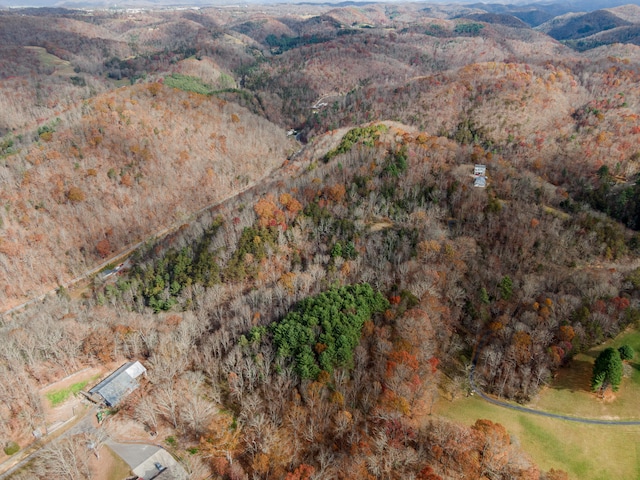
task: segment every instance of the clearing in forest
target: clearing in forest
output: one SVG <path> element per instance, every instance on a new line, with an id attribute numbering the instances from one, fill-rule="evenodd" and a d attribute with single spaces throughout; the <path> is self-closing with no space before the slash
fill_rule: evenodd
<path id="1" fill-rule="evenodd" d="M 501 424 L 506 427 L 514 442 L 518 442 L 540 467 L 545 470 L 552 468 L 566 470 L 572 479 L 591 480 L 618 478 L 636 478 L 640 468 L 640 426 L 588 425 L 514 411 L 490 404 L 476 396 L 449 401 L 445 395 L 434 407 L 434 414 L 471 426 L 478 419 L 485 418 Z M 627 330 L 614 339 L 584 353 L 575 356 L 567 367 L 560 369 L 551 383 L 526 407 L 578 417 L 627 420 L 640 419 L 640 412 L 637 401 L 640 395 L 640 344 L 640 330 Z M 600 398 L 589 390 L 594 360 L 602 349 L 612 346 L 616 348 L 627 343 L 636 351 L 636 356 L 625 366 L 625 376 L 618 392 Z"/>

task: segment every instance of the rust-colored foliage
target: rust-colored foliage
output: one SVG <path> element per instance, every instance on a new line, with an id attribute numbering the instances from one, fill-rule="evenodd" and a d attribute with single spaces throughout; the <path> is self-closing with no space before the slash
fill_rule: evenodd
<path id="1" fill-rule="evenodd" d="M 514 346 L 517 358 L 523 361 L 527 359 L 530 355 L 531 341 L 531 337 L 528 333 L 521 331 L 514 333 L 513 340 L 513 346 Z"/>
<path id="2" fill-rule="evenodd" d="M 120 183 L 124 186 L 130 187 L 134 184 L 133 179 L 130 173 L 125 173 L 121 178 Z"/>
<path id="3" fill-rule="evenodd" d="M 101 258 L 107 258 L 110 254 L 112 250 L 111 245 L 109 239 L 105 238 L 101 240 L 96 244 L 96 250 L 98 254 Z"/>
<path id="4" fill-rule="evenodd" d="M 404 350 L 392 352 L 389 356 L 389 362 L 393 364 L 400 364 L 405 366 L 413 370 L 417 370 L 419 365 L 416 356 Z"/>
<path id="5" fill-rule="evenodd" d="M 307 464 L 302 464 L 292 472 L 288 473 L 285 478 L 285 480 L 310 480 L 312 475 L 315 473 L 315 468 Z"/>
<path id="6" fill-rule="evenodd" d="M 264 453 L 260 452 L 254 458 L 251 466 L 253 471 L 257 473 L 263 477 L 267 475 L 269 471 L 270 467 L 270 460 L 268 456 Z"/>
<path id="7" fill-rule="evenodd" d="M 429 465 L 427 465 L 419 472 L 417 476 L 417 480 L 443 480 L 441 479 L 443 478 L 436 474 L 432 467 Z"/>
<path id="8" fill-rule="evenodd" d="M 627 309 L 630 305 L 630 303 L 629 299 L 625 297 L 621 297 L 617 296 L 612 299 L 612 302 L 615 307 L 618 311 L 622 311 Z"/>
<path id="9" fill-rule="evenodd" d="M 391 304 L 392 305 L 397 305 L 400 303 L 401 299 L 402 298 L 398 295 L 394 296 L 389 297 L 389 301 Z"/>
<path id="10" fill-rule="evenodd" d="M 157 82 L 152 82 L 147 85 L 147 90 L 151 95 L 152 97 L 156 97 L 160 92 L 162 88 L 161 84 Z"/>
<path id="11" fill-rule="evenodd" d="M 325 188 L 325 194 L 328 199 L 334 202 L 338 203 L 342 202 L 346 193 L 346 188 L 344 184 L 336 184 Z"/>
<path id="12" fill-rule="evenodd" d="M 66 196 L 68 200 L 74 203 L 78 203 L 83 201 L 86 199 L 86 195 L 83 190 L 78 187 L 74 186 L 73 186 L 68 189 Z"/>
<path id="13" fill-rule="evenodd" d="M 213 457 L 225 457 L 228 452 L 236 449 L 239 441 L 239 433 L 238 429 L 233 428 L 234 420 L 231 414 L 220 413 L 215 415 L 208 427 L 207 432 L 200 440 L 200 448 L 204 454 Z M 222 461 L 217 464 L 222 467 Z"/>
<path id="14" fill-rule="evenodd" d="M 434 356 L 429 359 L 428 362 L 431 369 L 431 373 L 436 373 L 440 360 Z"/>
<path id="15" fill-rule="evenodd" d="M 287 193 L 282 193 L 279 198 L 280 203 L 287 209 L 287 211 L 295 216 L 301 211 L 303 207 L 302 204 L 291 195 Z"/>
<path id="16" fill-rule="evenodd" d="M 565 342 L 571 342 L 574 337 L 575 337 L 575 333 L 573 327 L 569 325 L 564 325 L 559 328 L 558 339 Z"/>
<path id="17" fill-rule="evenodd" d="M 113 360 L 114 349 L 115 343 L 113 334 L 111 330 L 105 327 L 103 327 L 93 331 L 85 338 L 82 346 L 82 350 L 85 355 L 91 355 L 95 357 L 102 363 L 107 363 Z"/>
<path id="18" fill-rule="evenodd" d="M 272 195 L 268 195 L 260 200 L 254 205 L 254 210 L 258 216 L 259 225 L 264 227 L 279 225 L 286 229 L 286 221 L 284 213 L 278 208 Z"/>

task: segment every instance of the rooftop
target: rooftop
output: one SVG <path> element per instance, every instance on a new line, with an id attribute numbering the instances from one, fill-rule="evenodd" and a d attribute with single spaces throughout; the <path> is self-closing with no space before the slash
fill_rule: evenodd
<path id="1" fill-rule="evenodd" d="M 89 390 L 89 394 L 96 394 L 100 395 L 108 406 L 115 406 L 124 398 L 139 386 L 136 379 L 146 371 L 145 367 L 140 362 L 137 361 L 133 362 L 128 362 L 123 365 L 106 378 Z"/>

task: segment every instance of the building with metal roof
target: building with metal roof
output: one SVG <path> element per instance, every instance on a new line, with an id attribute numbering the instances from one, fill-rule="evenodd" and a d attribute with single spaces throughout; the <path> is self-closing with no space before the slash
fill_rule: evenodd
<path id="1" fill-rule="evenodd" d="M 146 372 L 146 369 L 139 361 L 127 362 L 87 392 L 94 398 L 97 396 L 101 397 L 107 406 L 112 407 L 116 405 L 139 386 L 138 377 Z"/>
<path id="2" fill-rule="evenodd" d="M 487 184 L 487 181 L 485 176 L 476 176 L 474 180 L 474 187 L 476 187 L 485 188 Z"/>
<path id="3" fill-rule="evenodd" d="M 474 176 L 485 176 L 486 174 L 486 167 L 485 165 L 477 164 L 474 167 Z"/>
<path id="4" fill-rule="evenodd" d="M 474 167 L 474 187 L 486 188 L 487 184 L 486 171 L 486 165 L 476 164 Z"/>
<path id="5" fill-rule="evenodd" d="M 111 442 L 106 444 L 130 466 L 133 473 L 139 480 L 183 480 L 189 477 L 184 469 L 169 452 L 158 446 L 145 444 L 131 444 Z"/>

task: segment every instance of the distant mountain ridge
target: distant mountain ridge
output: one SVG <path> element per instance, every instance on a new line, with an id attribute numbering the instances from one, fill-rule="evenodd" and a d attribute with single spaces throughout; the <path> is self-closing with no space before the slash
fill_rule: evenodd
<path id="1" fill-rule="evenodd" d="M 484 13 L 480 14 L 474 14 L 464 17 L 474 20 L 492 24 L 498 24 L 516 28 L 531 28 L 528 24 L 519 18 L 512 14 L 500 13 Z"/>
<path id="2" fill-rule="evenodd" d="M 640 25 L 640 6 L 629 4 L 627 5 L 599 10 L 587 13 L 569 13 L 555 17 L 534 28 L 550 36 L 555 39 L 563 42 L 577 50 L 582 51 L 597 47 L 601 45 L 619 43 L 632 43 L 637 45 L 640 40 L 637 32 Z"/>
<path id="3" fill-rule="evenodd" d="M 343 1 L 333 2 L 324 0 L 300 2 L 295 1 L 283 2 L 275 0 L 246 0 L 238 3 L 232 0 L 217 0 L 213 1 L 201 0 L 57 0 L 9 0 L 6 4 L 0 4 L 0 8 L 39 7 L 99 8 L 154 8 L 178 6 L 216 6 L 236 4 L 270 4 L 283 3 L 317 5 L 334 5 L 338 7 L 363 5 L 373 3 L 386 3 L 382 0 L 364 1 Z M 480 3 L 455 2 L 439 1 L 428 2 L 434 5 L 453 4 L 457 3 L 466 7 L 482 10 L 488 13 L 507 13 L 519 18 L 531 26 L 539 25 L 550 18 L 570 12 L 585 12 L 631 4 L 640 5 L 640 0 L 590 0 L 547 2 Z"/>
<path id="4" fill-rule="evenodd" d="M 606 10 L 598 10 L 593 12 L 570 18 L 565 24 L 557 26 L 547 32 L 550 36 L 558 40 L 567 40 L 587 37 L 602 31 L 610 30 L 619 27 L 632 25 L 631 23 Z"/>

